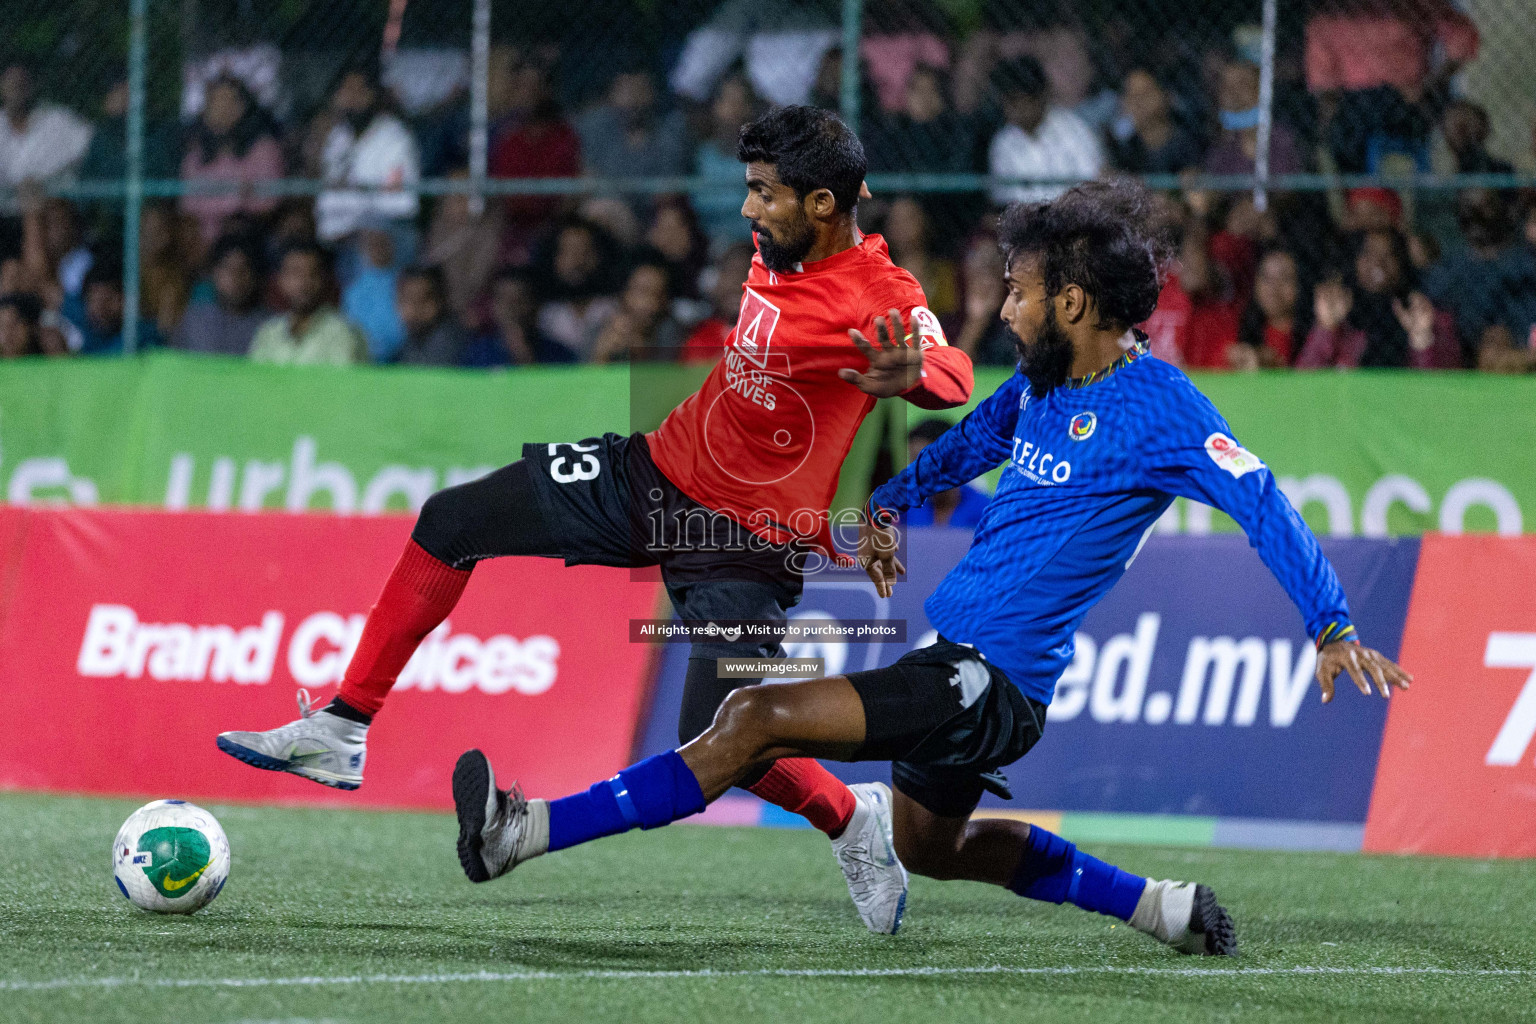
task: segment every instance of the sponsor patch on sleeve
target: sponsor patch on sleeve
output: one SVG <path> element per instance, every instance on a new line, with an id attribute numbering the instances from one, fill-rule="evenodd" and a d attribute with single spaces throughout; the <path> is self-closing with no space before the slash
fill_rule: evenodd
<path id="1" fill-rule="evenodd" d="M 918 340 L 920 349 L 926 349 L 938 345 L 947 345 L 947 339 L 936 315 L 924 306 L 917 306 L 912 309 L 910 316 L 911 332 Z"/>
<path id="2" fill-rule="evenodd" d="M 1215 464 L 1236 478 L 1265 467 L 1263 462 L 1255 455 L 1238 444 L 1235 440 L 1220 432 L 1214 432 L 1206 440 L 1204 446 L 1207 453 Z"/>

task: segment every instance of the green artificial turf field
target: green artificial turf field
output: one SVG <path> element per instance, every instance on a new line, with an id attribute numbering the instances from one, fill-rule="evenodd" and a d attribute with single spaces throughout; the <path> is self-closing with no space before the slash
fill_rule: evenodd
<path id="1" fill-rule="evenodd" d="M 1092 851 L 1139 872 L 1207 881 L 1233 912 L 1243 950 L 1235 961 L 1183 958 L 1104 917 L 1023 900 L 979 884 L 913 880 L 907 922 L 898 938 L 871 936 L 858 923 L 825 840 L 813 832 L 684 827 L 618 837 L 536 861 L 495 883 L 473 887 L 459 874 L 451 817 L 210 805 L 231 837 L 234 868 L 216 903 L 189 919 L 138 912 L 116 893 L 108 867 L 111 838 L 137 802 L 0 794 L 0 936 L 6 955 L 0 974 L 0 1021 L 128 1022 L 341 1021 L 790 1021 L 1205 1021 L 1506 1021 L 1536 1018 L 1536 866 L 1526 863 L 1095 845 Z"/>

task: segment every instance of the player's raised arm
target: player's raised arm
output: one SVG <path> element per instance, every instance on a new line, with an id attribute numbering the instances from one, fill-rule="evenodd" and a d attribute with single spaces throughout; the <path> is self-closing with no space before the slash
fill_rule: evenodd
<path id="1" fill-rule="evenodd" d="M 1154 485 L 1167 492 L 1209 504 L 1232 516 L 1303 615 L 1308 632 L 1318 648 L 1317 675 L 1324 703 L 1332 700 L 1336 678 L 1345 671 L 1363 694 L 1370 694 L 1373 681 L 1383 697 L 1389 697 L 1393 686 L 1406 690 L 1412 677 L 1385 656 L 1360 644 L 1341 583 L 1312 532 L 1281 491 L 1267 465 L 1235 441 L 1230 429 L 1204 396 L 1189 386 L 1187 402 L 1171 412 L 1160 433 L 1149 470 Z"/>
<path id="2" fill-rule="evenodd" d="M 919 380 L 899 396 L 916 407 L 926 409 L 941 409 L 959 406 L 969 401 L 974 387 L 973 364 L 966 353 L 949 345 L 937 317 L 924 305 L 912 307 L 906 314 L 910 338 L 916 344 L 922 356 Z"/>
<path id="3" fill-rule="evenodd" d="M 844 369 L 838 373 L 842 379 L 877 398 L 899 397 L 923 409 L 944 409 L 962 405 L 969 401 L 974 382 L 972 363 L 966 354 L 948 345 L 937 319 L 925 306 L 917 305 L 905 309 L 893 307 L 873 319 L 872 339 L 860 330 L 849 330 L 850 339 L 870 363 L 867 370 Z"/>
<path id="4" fill-rule="evenodd" d="M 899 396 L 913 405 L 925 409 L 945 409 L 962 405 L 969 401 L 974 384 L 972 362 L 967 354 L 946 344 L 938 344 L 923 351 L 924 361 L 919 382 Z"/>

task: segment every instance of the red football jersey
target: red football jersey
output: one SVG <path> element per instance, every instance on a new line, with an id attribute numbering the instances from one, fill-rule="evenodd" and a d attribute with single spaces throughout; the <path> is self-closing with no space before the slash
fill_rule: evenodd
<path id="1" fill-rule="evenodd" d="M 853 328 L 875 341 L 874 320 L 893 308 L 901 311 L 908 330 L 919 337 L 924 356 L 923 378 L 900 397 L 922 408 L 948 408 L 968 401 L 973 382 L 970 358 L 949 345 L 914 276 L 892 263 L 884 239 L 871 233 L 850 249 L 787 273 L 772 272 L 754 255 L 736 327 L 725 338 L 725 354 L 698 391 L 678 406 L 648 438 L 655 464 L 681 491 L 704 506 L 724 512 L 770 541 L 809 540 L 831 553 L 828 511 L 841 468 L 858 428 L 877 400 L 836 375 L 844 367 L 866 372 L 869 362 L 848 337 Z"/>

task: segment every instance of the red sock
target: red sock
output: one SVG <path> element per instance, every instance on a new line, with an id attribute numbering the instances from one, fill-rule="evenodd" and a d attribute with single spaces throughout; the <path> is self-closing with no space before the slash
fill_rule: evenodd
<path id="1" fill-rule="evenodd" d="M 446 618 L 458 601 L 471 575 L 471 570 L 456 570 L 435 558 L 411 540 L 395 566 L 376 604 L 371 608 L 353 658 L 347 668 L 337 697 L 352 708 L 369 715 L 378 713 L 397 678 L 423 639 Z"/>
<path id="2" fill-rule="evenodd" d="M 856 798 L 844 784 L 812 758 L 795 758 L 776 761 L 770 770 L 755 784 L 747 788 L 757 796 L 784 809 L 804 816 L 814 827 L 835 838 L 845 829 L 855 810 Z"/>

